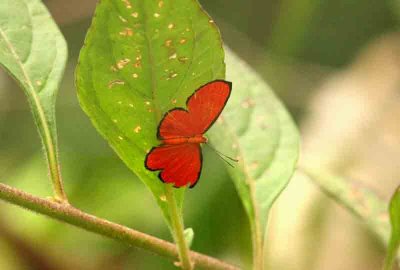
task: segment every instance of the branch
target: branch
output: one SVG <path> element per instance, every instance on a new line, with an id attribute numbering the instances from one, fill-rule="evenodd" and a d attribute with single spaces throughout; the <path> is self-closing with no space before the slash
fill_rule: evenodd
<path id="1" fill-rule="evenodd" d="M 94 216 L 81 211 L 66 203 L 59 203 L 37 197 L 20 190 L 8 186 L 0 183 L 0 199 L 33 211 L 70 224 L 75 226 L 122 242 L 133 246 L 147 250 L 159 255 L 167 258 L 173 261 L 179 260 L 176 246 L 171 243 L 129 228 Z M 222 270 L 239 270 L 239 268 L 214 258 L 195 252 L 190 252 L 191 259 L 196 266 L 203 269 Z"/>

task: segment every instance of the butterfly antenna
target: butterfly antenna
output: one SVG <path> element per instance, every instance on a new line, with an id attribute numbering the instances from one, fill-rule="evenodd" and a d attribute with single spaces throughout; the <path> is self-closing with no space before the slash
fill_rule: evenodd
<path id="1" fill-rule="evenodd" d="M 233 168 L 234 168 L 236 167 L 227 160 L 221 156 L 219 157 L 228 165 Z"/>
<path id="2" fill-rule="evenodd" d="M 237 162 L 240 160 L 235 159 L 224 154 L 214 148 L 209 144 L 205 144 L 209 147 L 215 152 L 219 155 L 220 158 L 230 166 L 233 168 L 236 167 L 227 160 L 229 160 L 233 162 Z"/>

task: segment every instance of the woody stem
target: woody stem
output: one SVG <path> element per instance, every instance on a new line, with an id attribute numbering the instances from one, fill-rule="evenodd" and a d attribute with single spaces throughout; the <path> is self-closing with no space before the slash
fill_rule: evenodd
<path id="1" fill-rule="evenodd" d="M 175 243 L 177 244 L 180 261 L 180 267 L 184 270 L 192 270 L 192 265 L 190 261 L 189 249 L 185 240 L 184 233 L 184 228 L 182 216 L 180 211 L 177 206 L 173 189 L 173 187 L 167 184 L 165 187 L 166 194 L 166 198 L 168 203 L 170 215 L 172 226 L 172 232 Z"/>

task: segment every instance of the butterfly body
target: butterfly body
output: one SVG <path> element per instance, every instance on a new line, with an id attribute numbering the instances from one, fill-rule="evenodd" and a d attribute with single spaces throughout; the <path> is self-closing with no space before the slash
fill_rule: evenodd
<path id="1" fill-rule="evenodd" d="M 220 115 L 228 100 L 231 92 L 231 83 L 223 80 L 216 80 L 201 87 L 197 90 L 186 101 L 187 108 L 175 108 L 170 110 L 165 114 L 158 127 L 157 137 L 160 141 L 160 145 L 153 147 L 147 155 L 145 161 L 145 167 L 151 171 L 160 171 L 159 176 L 160 180 L 166 183 L 172 183 L 176 187 L 183 187 L 188 185 L 193 188 L 200 177 L 202 166 L 202 154 L 200 145 L 207 142 L 207 138 L 203 135 L 213 124 Z"/>
<path id="2" fill-rule="evenodd" d="M 161 140 L 162 142 L 162 144 L 168 145 L 172 145 L 189 143 L 198 144 L 205 143 L 207 142 L 207 138 L 206 138 L 202 135 L 194 135 L 196 136 L 188 137 L 184 137 L 172 138 Z"/>

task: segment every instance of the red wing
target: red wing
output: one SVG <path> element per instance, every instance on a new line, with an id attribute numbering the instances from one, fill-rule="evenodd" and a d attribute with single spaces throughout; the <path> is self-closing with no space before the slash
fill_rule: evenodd
<path id="1" fill-rule="evenodd" d="M 226 104 L 231 92 L 231 83 L 226 81 L 218 80 L 209 83 L 201 87 L 188 98 L 187 103 L 187 110 L 180 108 L 173 109 L 166 113 L 160 124 L 157 135 L 159 139 L 164 139 L 182 137 L 189 137 L 205 133 L 215 121 L 221 113 Z"/>
<path id="2" fill-rule="evenodd" d="M 190 184 L 190 188 L 194 187 L 200 176 L 202 165 L 202 154 L 199 144 L 191 144 L 170 145 L 162 145 L 155 147 L 147 154 L 145 164 L 147 169 L 154 171 L 161 170 L 159 177 L 164 183 L 174 183 L 174 187 L 181 187 Z"/>

